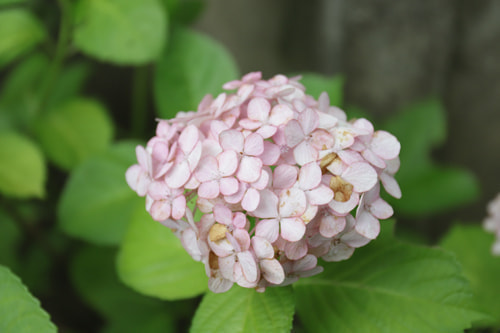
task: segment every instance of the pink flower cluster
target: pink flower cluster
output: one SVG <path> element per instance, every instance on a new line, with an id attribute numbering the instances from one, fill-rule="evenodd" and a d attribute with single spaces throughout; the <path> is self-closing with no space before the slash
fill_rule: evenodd
<path id="1" fill-rule="evenodd" d="M 226 292 L 234 284 L 263 291 L 268 286 L 291 284 L 299 278 L 313 275 L 323 271 L 316 263 L 319 256 L 328 262 L 348 259 L 354 250 L 376 238 L 380 230 L 379 219 L 389 218 L 393 213 L 392 207 L 380 197 L 380 182 L 390 195 L 398 198 L 402 195 L 394 176 L 399 167 L 400 144 L 394 136 L 384 131 L 376 131 L 367 119 L 348 120 L 342 110 L 330 104 L 328 95 L 324 92 L 317 101 L 307 94 L 297 79 L 278 75 L 267 81 L 261 79 L 261 73 L 255 72 L 246 75 L 240 80 L 226 83 L 223 89 L 236 91 L 221 94 L 214 99 L 208 95 L 201 102 L 196 112 L 179 112 L 175 119 L 159 121 L 156 134 L 145 147 L 137 146 L 138 163 L 129 168 L 126 174 L 127 183 L 141 196 L 146 196 L 146 207 L 153 218 L 171 229 L 178 237 L 189 254 L 196 260 L 204 263 L 211 291 Z M 194 216 L 202 216 L 196 222 Z"/>
<path id="2" fill-rule="evenodd" d="M 492 247 L 492 252 L 496 255 L 500 255 L 500 193 L 487 205 L 488 216 L 483 223 L 485 229 L 495 234 L 496 240 Z"/>

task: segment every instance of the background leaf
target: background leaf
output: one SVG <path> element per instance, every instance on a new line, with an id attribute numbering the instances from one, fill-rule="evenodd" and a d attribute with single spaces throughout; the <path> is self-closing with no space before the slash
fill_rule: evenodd
<path id="1" fill-rule="evenodd" d="M 205 295 L 194 317 L 190 332 L 195 333 L 201 332 L 206 333 L 214 332 L 221 333 L 231 333 L 236 332 L 240 333 L 265 332 L 273 333 L 284 332 L 290 332 L 294 313 L 294 299 L 291 287 L 285 287 L 267 288 L 264 293 L 258 293 L 253 289 L 243 288 L 235 285 L 228 292 L 217 294 L 210 292 Z"/>
<path id="2" fill-rule="evenodd" d="M 96 101 L 85 99 L 75 99 L 49 112 L 41 118 L 37 124 L 37 135 L 40 142 L 49 159 L 61 168 L 68 169 L 72 169 L 90 156 L 103 152 L 107 149 L 110 144 L 113 134 L 113 124 L 110 119 L 105 108 Z"/>
<path id="3" fill-rule="evenodd" d="M 77 4 L 75 11 L 75 18 L 74 43 L 85 53 L 101 60 L 119 64 L 139 65 L 150 62 L 158 57 L 165 44 L 167 33 L 167 20 L 166 13 L 160 2 L 156 0 L 101 0 L 97 1 L 87 0 L 80 0 Z"/>
<path id="4" fill-rule="evenodd" d="M 194 261 L 181 244 L 179 239 L 174 235 L 170 229 L 152 219 L 142 204 L 135 210 L 126 235 L 123 241 L 118 258 L 118 273 L 124 283 L 143 294 L 169 300 L 174 300 L 195 297 L 208 289 L 208 280 L 202 263 Z"/>
<path id="5" fill-rule="evenodd" d="M 464 273 L 471 283 L 478 306 L 486 313 L 492 316 L 491 320 L 482 323 L 482 325 L 488 326 L 493 325 L 499 328 L 500 324 L 500 286 L 499 282 L 500 274 L 500 257 L 492 255 L 491 250 L 495 236 L 486 232 L 480 225 L 455 225 L 447 234 L 440 243 L 442 247 L 453 252 L 462 265 Z"/>
<path id="6" fill-rule="evenodd" d="M 13 132 L 0 132 L 0 192 L 8 196 L 23 198 L 34 197 L 43 197 L 45 193 L 46 168 L 42 154 L 38 147 L 28 139 L 20 135 Z"/>
<path id="7" fill-rule="evenodd" d="M 66 184 L 58 206 L 58 216 L 60 225 L 64 231 L 73 236 L 99 244 L 118 244 L 121 240 L 130 221 L 132 213 L 138 202 L 144 204 L 144 199 L 139 197 L 128 186 L 125 179 L 125 173 L 128 167 L 135 163 L 135 143 L 129 142 L 116 144 L 105 154 L 90 158 L 75 169 Z"/>
<path id="8" fill-rule="evenodd" d="M 226 82 L 236 79 L 238 75 L 237 69 L 234 61 L 230 54 L 220 44 L 205 36 L 195 32 L 178 28 L 174 33 L 169 46 L 158 62 L 156 70 L 154 87 L 155 99 L 159 116 L 163 118 L 173 118 L 178 111 L 196 110 L 199 103 L 206 94 L 216 95 L 222 91 L 222 85 Z"/>
<path id="9" fill-rule="evenodd" d="M 384 235 L 363 248 L 357 249 L 352 258 L 346 261 L 335 263 L 326 263 L 324 272 L 316 276 L 298 281 L 295 285 L 297 310 L 301 320 L 308 332 L 385 332 L 461 332 L 482 316 L 473 309 L 470 286 L 461 273 L 460 266 L 451 254 L 441 250 L 420 247 L 399 242 L 384 231 Z M 383 223 L 383 229 L 387 229 L 390 225 Z"/>
<path id="10" fill-rule="evenodd" d="M 115 267 L 116 250 L 111 248 L 89 247 L 81 250 L 74 259 L 71 268 L 71 276 L 78 291 L 83 299 L 106 318 L 107 323 L 103 331 L 108 333 L 113 332 L 175 332 L 170 310 L 166 303 L 139 294 L 126 287 L 118 278 Z"/>
<path id="11" fill-rule="evenodd" d="M 0 37 L 0 68 L 13 60 L 18 56 L 28 51 L 46 38 L 46 32 L 43 26 L 33 14 L 26 10 L 17 8 L 2 10 L 0 13 Z"/>
<path id="12" fill-rule="evenodd" d="M 0 331 L 6 333 L 57 332 L 56 327 L 52 324 L 48 315 L 40 306 L 39 301 L 33 297 L 19 279 L 19 278 L 9 271 L 6 267 L 0 266 L 0 323 Z"/>
<path id="13" fill-rule="evenodd" d="M 312 96 L 316 99 L 318 99 L 321 93 L 325 91 L 328 93 L 330 100 L 330 105 L 335 106 L 342 108 L 343 102 L 343 86 L 344 80 L 342 76 L 338 75 L 333 77 L 329 77 L 318 74 L 312 73 L 308 73 L 301 75 L 302 77 L 299 82 L 303 84 L 306 88 L 306 93 Z M 352 117 L 350 113 L 348 117 Z"/>

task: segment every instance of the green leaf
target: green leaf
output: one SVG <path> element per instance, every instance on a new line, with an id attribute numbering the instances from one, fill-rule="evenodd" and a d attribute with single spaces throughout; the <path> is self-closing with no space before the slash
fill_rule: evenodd
<path id="1" fill-rule="evenodd" d="M 195 333 L 199 332 L 208 333 L 212 332 L 217 333 L 231 333 L 236 332 L 241 333 L 264 332 L 268 333 L 287 332 L 291 331 L 294 312 L 294 299 L 291 287 L 285 287 L 267 288 L 264 293 L 258 293 L 253 289 L 243 288 L 235 285 L 228 292 L 217 294 L 209 292 L 204 297 L 194 316 L 190 332 Z"/>
<path id="2" fill-rule="evenodd" d="M 486 232 L 481 226 L 475 225 L 455 225 L 447 234 L 441 242 L 441 246 L 446 249 L 453 252 L 462 265 L 464 274 L 470 281 L 477 303 L 484 312 L 492 316 L 491 320 L 481 323 L 484 325 L 494 325 L 498 328 L 500 325 L 500 284 L 498 283 L 500 275 L 500 257 L 492 255 L 491 248 L 494 242 L 495 235 Z"/>
<path id="3" fill-rule="evenodd" d="M 129 226 L 128 231 L 123 241 L 118 258 L 118 273 L 123 282 L 143 294 L 169 300 L 174 300 L 188 298 L 196 296 L 207 290 L 208 280 L 202 263 L 193 260 L 183 247 L 179 239 L 174 235 L 170 229 L 151 219 L 143 204 L 138 206 L 132 217 L 132 221 Z"/>
<path id="4" fill-rule="evenodd" d="M 105 108 L 99 103 L 95 101 L 86 99 L 75 99 L 49 112 L 42 117 L 37 124 L 37 135 L 44 150 L 51 161 L 63 169 L 71 169 L 84 161 L 89 157 L 98 153 L 104 152 L 110 144 L 113 134 L 113 125 L 109 117 Z"/>
<path id="5" fill-rule="evenodd" d="M 396 207 L 396 210 L 400 210 L 406 214 L 416 216 L 418 215 L 423 216 L 442 211 L 473 201 L 480 193 L 477 179 L 473 174 L 463 169 L 447 167 L 440 167 L 436 166 L 419 173 L 416 172 L 414 176 L 409 179 L 400 180 L 403 197 L 401 200 L 389 199 L 390 203 Z"/>
<path id="6" fill-rule="evenodd" d="M 0 12 L 0 42 L 0 68 L 13 60 L 20 55 L 30 50 L 40 42 L 46 38 L 46 32 L 43 26 L 33 14 L 26 10 L 17 8 L 9 9 Z"/>
<path id="7" fill-rule="evenodd" d="M 125 179 L 125 173 L 128 167 L 136 163 L 134 150 L 136 143 L 121 143 L 115 145 L 105 154 L 90 158 L 75 169 L 71 174 L 66 184 L 58 206 L 59 223 L 63 230 L 71 235 L 94 243 L 115 245 L 121 241 L 131 217 L 135 205 L 139 202 L 144 205 L 144 199 L 139 197 L 128 186 Z"/>
<path id="8" fill-rule="evenodd" d="M 163 302 L 139 294 L 126 287 L 118 278 L 115 267 L 116 250 L 110 248 L 86 247 L 78 253 L 72 262 L 71 271 L 71 277 L 81 297 L 103 315 L 108 320 L 104 332 L 174 332 L 171 315 L 167 306 Z"/>
<path id="9" fill-rule="evenodd" d="M 77 47 L 87 54 L 101 60 L 124 65 L 138 65 L 147 63 L 156 59 L 162 51 L 166 40 L 168 23 L 165 10 L 159 0 L 79 0 L 75 10 L 75 19 L 74 42 Z"/>
<path id="10" fill-rule="evenodd" d="M 222 85 L 226 82 L 236 79 L 238 75 L 235 63 L 230 54 L 219 44 L 206 36 L 185 29 L 177 29 L 173 35 L 169 47 L 158 62 L 155 75 L 154 93 L 159 116 L 163 118 L 173 118 L 178 111 L 196 110 L 199 103 L 206 94 L 216 95 L 222 91 Z"/>
<path id="11" fill-rule="evenodd" d="M 45 193 L 44 186 L 46 178 L 46 168 L 42 153 L 35 144 L 25 137 L 13 132 L 2 132 L 0 135 L 0 192 L 8 196 L 23 198 L 34 197 L 42 198 Z"/>
<path id="12" fill-rule="evenodd" d="M 6 267 L 0 266 L 0 332 L 11 333 L 25 333 L 38 332 L 42 333 L 49 332 L 56 332 L 57 330 L 50 320 L 49 315 L 41 308 L 38 300 L 33 297 L 22 283 L 19 278 L 9 271 Z"/>
<path id="13" fill-rule="evenodd" d="M 17 263 L 17 252 L 20 241 L 22 236 L 20 228 L 17 225 L 4 211 L 0 209 L 0 265 L 3 265 L 11 267 Z"/>
<path id="14" fill-rule="evenodd" d="M 332 77 L 327 77 L 319 74 L 311 73 L 307 73 L 302 75 L 300 82 L 306 87 L 306 93 L 312 96 L 317 100 L 322 92 L 327 92 L 329 96 L 330 100 L 330 104 L 335 106 L 342 107 L 343 103 L 343 85 L 344 81 L 343 77 L 339 75 Z"/>
<path id="15" fill-rule="evenodd" d="M 46 109 L 50 109 L 54 108 L 67 101 L 73 99 L 79 95 L 86 80 L 90 73 L 90 65 L 86 62 L 81 61 L 79 62 L 74 62 L 66 66 L 57 79 L 54 85 L 52 92 L 48 97 Z"/>
<path id="16" fill-rule="evenodd" d="M 401 243 L 384 232 L 381 237 L 364 247 L 357 250 L 349 260 L 336 263 L 326 263 L 324 272 L 311 278 L 299 280 L 295 285 L 297 311 L 302 322 L 308 332 L 347 332 L 351 333 L 362 332 L 404 333 L 409 332 L 461 332 L 483 316 L 473 309 L 470 285 L 462 274 L 460 266 L 453 256 L 445 251 Z M 384 223 L 382 229 L 388 229 L 388 225 Z"/>

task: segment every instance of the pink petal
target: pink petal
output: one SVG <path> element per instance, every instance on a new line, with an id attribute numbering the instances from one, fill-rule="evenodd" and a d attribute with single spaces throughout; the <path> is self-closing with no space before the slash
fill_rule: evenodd
<path id="1" fill-rule="evenodd" d="M 352 210 L 355 208 L 359 201 L 359 194 L 355 192 L 353 192 L 349 200 L 345 202 L 340 202 L 333 200 L 328 203 L 328 206 L 336 213 L 342 216 L 346 215 Z"/>
<path id="2" fill-rule="evenodd" d="M 239 124 L 242 128 L 250 130 L 254 130 L 260 128 L 261 126 L 261 122 L 254 120 L 246 118 L 239 121 Z"/>
<path id="3" fill-rule="evenodd" d="M 218 258 L 219 270 L 223 278 L 230 280 L 234 279 L 234 275 L 235 255 L 229 255 L 229 256 Z"/>
<path id="4" fill-rule="evenodd" d="M 281 219 L 280 223 L 281 229 L 281 236 L 286 240 L 293 242 L 299 241 L 303 237 L 305 233 L 306 227 L 302 220 L 299 218 L 296 217 L 292 218 L 285 218 Z"/>
<path id="5" fill-rule="evenodd" d="M 306 194 L 308 201 L 311 205 L 320 205 L 327 204 L 331 201 L 333 200 L 333 196 L 334 196 L 333 192 L 328 186 L 321 184 L 320 186 L 316 188 L 306 192 Z"/>
<path id="6" fill-rule="evenodd" d="M 304 257 L 293 263 L 293 272 L 300 272 L 307 271 L 313 269 L 317 266 L 317 259 L 314 255 L 310 254 L 309 254 Z"/>
<path id="7" fill-rule="evenodd" d="M 151 215 L 154 220 L 159 221 L 165 220 L 169 218 L 171 213 L 171 206 L 170 202 L 169 202 L 162 200 L 160 201 L 155 201 L 151 207 L 149 211 Z"/>
<path id="8" fill-rule="evenodd" d="M 370 212 L 377 218 L 382 219 L 386 219 L 392 216 L 394 212 L 392 207 L 385 201 L 383 199 L 379 198 L 370 205 Z"/>
<path id="9" fill-rule="evenodd" d="M 369 149 L 365 149 L 361 154 L 366 160 L 367 161 L 376 167 L 380 168 L 382 169 L 386 167 L 386 165 L 383 159 L 382 159 L 372 151 Z"/>
<path id="10" fill-rule="evenodd" d="M 225 177 L 234 174 L 237 169 L 238 165 L 238 157 L 236 152 L 231 150 L 227 151 L 225 151 L 221 153 L 217 156 L 218 166 L 221 176 Z"/>
<path id="11" fill-rule="evenodd" d="M 201 183 L 198 189 L 198 195 L 199 197 L 208 199 L 212 199 L 216 198 L 219 194 L 219 185 L 218 181 L 214 180 L 206 182 L 202 183 Z"/>
<path id="12" fill-rule="evenodd" d="M 213 209 L 213 212 L 215 220 L 216 221 L 227 226 L 229 226 L 232 224 L 233 214 L 231 210 L 227 207 L 221 204 L 216 204 Z"/>
<path id="13" fill-rule="evenodd" d="M 334 245 L 332 246 L 327 254 L 321 257 L 323 259 L 326 261 L 331 262 L 335 262 L 344 260 L 349 259 L 352 255 L 355 249 L 343 243 L 338 243 L 340 244 Z"/>
<path id="14" fill-rule="evenodd" d="M 182 151 L 186 154 L 187 154 L 192 151 L 199 139 L 199 132 L 197 127 L 193 125 L 189 125 L 183 130 L 178 139 L 179 145 Z"/>
<path id="15" fill-rule="evenodd" d="M 257 133 L 253 133 L 249 135 L 245 138 L 244 145 L 244 153 L 247 155 L 257 156 L 261 155 L 264 151 L 264 143 L 263 139 L 261 135 Z"/>
<path id="16" fill-rule="evenodd" d="M 202 160 L 194 174 L 197 179 L 201 182 L 205 182 L 213 180 L 218 179 L 219 175 L 218 164 L 217 159 L 213 156 L 205 156 Z"/>
<path id="17" fill-rule="evenodd" d="M 280 284 L 284 281 L 285 277 L 284 271 L 282 266 L 278 260 L 274 259 L 270 260 L 266 259 L 260 261 L 260 265 L 264 278 L 269 282 L 273 284 Z"/>
<path id="18" fill-rule="evenodd" d="M 233 150 L 239 153 L 243 151 L 244 143 L 244 138 L 242 133 L 236 130 L 227 130 L 222 132 L 221 132 L 219 136 L 219 140 L 220 144 L 224 150 Z"/>
<path id="19" fill-rule="evenodd" d="M 299 187 L 304 190 L 310 190 L 317 187 L 320 184 L 322 176 L 321 168 L 319 166 L 316 162 L 311 162 L 304 165 L 300 168 L 299 179 Z"/>
<path id="20" fill-rule="evenodd" d="M 181 195 L 177 197 L 172 201 L 172 210 L 171 214 L 174 219 L 180 219 L 184 216 L 186 209 L 186 198 L 182 195 Z"/>
<path id="21" fill-rule="evenodd" d="M 215 293 L 223 293 L 229 290 L 233 286 L 233 282 L 227 279 L 225 279 L 221 277 L 210 277 L 208 282 L 208 286 L 211 291 Z"/>
<path id="22" fill-rule="evenodd" d="M 271 108 L 271 106 L 267 100 L 261 97 L 256 97 L 251 100 L 248 105 L 247 110 L 247 114 L 250 119 L 257 120 L 263 123 L 268 120 L 267 119 Z"/>
<path id="23" fill-rule="evenodd" d="M 194 171 L 198 164 L 200 160 L 202 152 L 202 143 L 198 142 L 194 147 L 191 153 L 189 153 L 186 157 L 187 162 L 191 171 Z"/>
<path id="24" fill-rule="evenodd" d="M 319 122 L 319 118 L 316 111 L 312 110 L 314 109 L 307 108 L 307 109 L 300 113 L 299 118 L 298 120 L 303 130 L 303 131 L 306 135 L 310 133 L 315 129 L 318 127 Z"/>
<path id="25" fill-rule="evenodd" d="M 399 199 L 402 195 L 401 190 L 397 182 L 394 177 L 384 172 L 383 171 L 380 175 L 380 179 L 383 185 L 385 190 L 392 196 Z"/>
<path id="26" fill-rule="evenodd" d="M 302 258 L 307 254 L 308 248 L 307 242 L 304 238 L 296 242 L 291 243 L 287 243 L 285 247 L 285 253 L 287 257 L 288 258 L 292 260 L 297 260 Z"/>
<path id="27" fill-rule="evenodd" d="M 235 193 L 224 197 L 224 199 L 227 203 L 234 204 L 238 203 L 239 202 L 243 199 L 244 193 L 245 195 L 247 188 L 250 186 L 246 183 L 244 183 L 238 182 L 238 189 Z"/>
<path id="28" fill-rule="evenodd" d="M 346 225 L 346 221 L 345 217 L 337 217 L 333 215 L 328 215 L 330 216 L 326 216 L 321 219 L 320 228 L 319 230 L 321 235 L 327 238 L 331 238 L 337 235 L 344 230 L 344 229 Z"/>
<path id="29" fill-rule="evenodd" d="M 291 188 L 282 192 L 279 197 L 279 212 L 282 217 L 294 217 L 302 215 L 306 209 L 307 202 L 305 194 L 303 191 L 296 188 Z"/>
<path id="30" fill-rule="evenodd" d="M 271 243 L 265 238 L 254 236 L 256 237 L 252 237 L 251 243 L 256 256 L 260 259 L 265 259 L 263 258 L 272 259 L 274 256 L 274 249 Z"/>
<path id="31" fill-rule="evenodd" d="M 264 149 L 263 153 L 259 156 L 258 156 L 262 161 L 263 165 L 275 165 L 278 160 L 280 156 L 280 150 L 279 146 L 268 141 L 264 141 Z"/>
<path id="32" fill-rule="evenodd" d="M 251 242 L 250 237 L 246 229 L 237 229 L 233 231 L 233 235 L 234 237 L 237 241 L 242 252 L 243 251 L 248 251 Z"/>
<path id="33" fill-rule="evenodd" d="M 272 137 L 276 132 L 277 131 L 277 127 L 269 125 L 261 125 L 263 126 L 259 128 L 256 133 L 260 135 L 265 139 Z"/>
<path id="34" fill-rule="evenodd" d="M 168 186 L 172 188 L 179 188 L 183 186 L 187 182 L 191 176 L 191 172 L 188 163 L 185 161 L 174 165 L 165 176 L 165 180 Z"/>
<path id="35" fill-rule="evenodd" d="M 258 222 L 256 226 L 255 233 L 256 236 L 261 237 L 266 239 L 270 242 L 272 243 L 276 241 L 278 237 L 279 233 L 279 221 L 276 219 L 266 219 Z"/>
<path id="36" fill-rule="evenodd" d="M 238 228 L 242 229 L 246 227 L 247 222 L 246 215 L 240 212 L 236 212 L 233 217 L 233 222 L 232 222 L 235 227 Z"/>
<path id="37" fill-rule="evenodd" d="M 285 127 L 284 131 L 286 144 L 290 147 L 294 147 L 302 141 L 305 137 L 305 135 L 303 130 L 300 124 L 297 120 L 293 119 L 289 121 Z"/>
<path id="38" fill-rule="evenodd" d="M 126 181 L 129 187 L 135 191 L 136 191 L 137 184 L 139 176 L 143 171 L 141 167 L 137 164 L 135 164 L 130 167 L 127 170 L 125 175 Z"/>
<path id="39" fill-rule="evenodd" d="M 373 215 L 366 211 L 362 211 L 362 213 L 355 219 L 357 220 L 355 228 L 358 233 L 365 237 L 369 239 L 375 239 L 378 235 L 380 231 L 380 224 L 378 219 L 376 219 Z"/>
<path id="40" fill-rule="evenodd" d="M 144 148 L 144 147 L 138 145 L 137 147 L 136 145 L 136 155 L 138 162 L 142 169 L 145 169 L 143 170 L 148 171 L 150 168 L 150 158 L 151 158 L 149 154 Z"/>
<path id="41" fill-rule="evenodd" d="M 202 253 L 198 245 L 198 241 L 196 233 L 193 229 L 189 228 L 182 232 L 181 241 L 182 245 L 191 256 L 194 260 L 199 261 L 202 259 Z"/>
<path id="42" fill-rule="evenodd" d="M 391 134 L 385 131 L 378 131 L 374 133 L 371 143 L 370 143 L 372 151 L 383 159 L 388 160 L 396 158 L 399 154 L 401 146 L 398 140 Z"/>
<path id="43" fill-rule="evenodd" d="M 251 282 L 255 282 L 257 280 L 258 276 L 258 269 L 257 264 L 254 258 L 250 252 L 248 251 L 244 251 L 246 252 L 241 252 L 237 254 L 237 257 L 242 269 L 244 275 L 247 281 Z"/>
<path id="44" fill-rule="evenodd" d="M 297 167 L 285 164 L 280 164 L 274 169 L 273 176 L 273 187 L 280 189 L 286 189 L 290 188 L 294 185 L 297 180 L 298 171 Z"/>
<path id="45" fill-rule="evenodd" d="M 237 178 L 241 181 L 250 183 L 254 182 L 258 180 L 261 174 L 262 170 L 262 162 L 259 158 L 255 157 L 243 156 L 241 160 L 239 168 L 237 172 Z"/>
<path id="46" fill-rule="evenodd" d="M 309 142 L 305 141 L 304 141 L 300 143 L 300 144 L 296 146 L 293 152 L 295 160 L 296 160 L 297 164 L 302 165 L 304 165 L 310 162 L 316 161 L 318 158 L 318 152 Z"/>
<path id="47" fill-rule="evenodd" d="M 278 197 L 274 193 L 269 190 L 264 190 L 260 192 L 261 198 L 257 209 L 252 212 L 252 215 L 259 218 L 274 218 L 278 216 L 278 212 L 277 208 L 278 202 Z"/>
<path id="48" fill-rule="evenodd" d="M 221 193 L 225 196 L 229 196 L 234 194 L 238 192 L 239 187 L 239 183 L 237 179 L 233 177 L 226 177 L 219 180 L 220 192 Z"/>
<path id="49" fill-rule="evenodd" d="M 360 162 L 351 164 L 342 174 L 341 177 L 345 180 L 353 185 L 354 191 L 359 192 L 365 192 L 374 187 L 378 179 L 378 176 L 375 170 L 368 163 Z"/>
<path id="50" fill-rule="evenodd" d="M 293 119 L 294 115 L 293 111 L 290 108 L 290 107 L 285 104 L 278 104 L 272 108 L 269 118 L 269 123 L 277 127 L 285 124 L 292 119 Z"/>
<path id="51" fill-rule="evenodd" d="M 245 194 L 242 200 L 241 204 L 243 209 L 244 209 L 248 212 L 252 212 L 256 210 L 259 204 L 260 200 L 260 196 L 259 192 L 255 189 L 253 188 L 249 188 Z"/>

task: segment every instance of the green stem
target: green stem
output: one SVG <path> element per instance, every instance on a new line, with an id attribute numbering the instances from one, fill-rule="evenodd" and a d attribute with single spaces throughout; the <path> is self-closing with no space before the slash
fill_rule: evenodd
<path id="1" fill-rule="evenodd" d="M 54 87 L 56 80 L 61 70 L 63 62 L 65 58 L 70 40 L 70 36 L 72 24 L 71 2 L 68 0 L 58 0 L 58 4 L 61 12 L 61 18 L 59 28 L 59 34 L 54 57 L 49 67 L 44 81 L 42 85 L 41 95 L 39 107 L 39 112 L 43 112 Z"/>
<path id="2" fill-rule="evenodd" d="M 148 110 L 149 66 L 135 67 L 132 85 L 132 98 L 131 105 L 132 103 L 131 118 L 131 129 L 133 137 L 141 138 L 144 136 L 146 128 L 146 123 Z"/>

